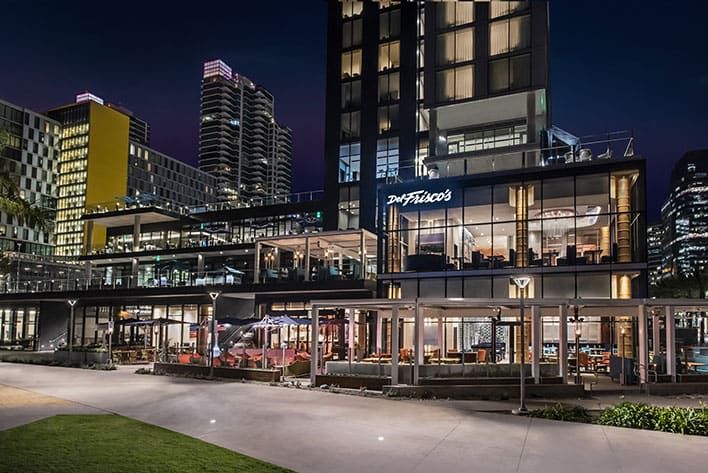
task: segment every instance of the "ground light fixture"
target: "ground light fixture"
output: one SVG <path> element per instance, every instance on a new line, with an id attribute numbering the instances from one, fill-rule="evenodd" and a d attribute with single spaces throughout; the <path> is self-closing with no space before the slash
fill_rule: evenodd
<path id="1" fill-rule="evenodd" d="M 526 275 L 519 275 L 511 278 L 512 282 L 516 285 L 519 290 L 520 300 L 519 309 L 520 307 L 520 336 L 521 342 L 520 365 L 520 403 L 519 408 L 512 411 L 513 414 L 522 415 L 527 415 L 528 411 L 525 400 L 525 353 L 528 347 L 525 347 L 524 320 L 524 296 L 525 290 L 531 281 L 531 277 Z"/>

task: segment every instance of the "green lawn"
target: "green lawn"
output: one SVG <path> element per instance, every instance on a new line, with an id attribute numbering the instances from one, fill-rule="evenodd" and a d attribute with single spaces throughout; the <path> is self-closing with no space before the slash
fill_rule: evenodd
<path id="1" fill-rule="evenodd" d="M 284 472 L 289 471 L 199 440 L 161 428 L 116 415 L 67 415 L 53 417 L 5 431 L 0 431 L 0 472 L 16 473 L 23 472 L 97 473 L 128 472 L 133 473 L 164 472 Z"/>

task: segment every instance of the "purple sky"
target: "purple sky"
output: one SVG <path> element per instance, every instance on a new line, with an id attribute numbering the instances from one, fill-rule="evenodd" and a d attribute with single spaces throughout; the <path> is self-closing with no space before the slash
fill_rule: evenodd
<path id="1" fill-rule="evenodd" d="M 153 147 L 185 161 L 196 163 L 201 67 L 203 60 L 222 57 L 235 70 L 264 85 L 275 94 L 277 119 L 294 130 L 294 190 L 322 189 L 325 64 L 325 0 L 293 2 L 258 0 L 215 4 L 194 3 L 190 8 L 169 6 L 168 2 L 123 1 L 108 7 L 86 1 L 58 2 L 6 0 L 3 5 L 3 26 L 0 30 L 0 98 L 40 111 L 72 100 L 75 93 L 87 89 L 111 102 L 122 104 L 152 124 Z M 580 135 L 631 129 L 637 138 L 636 151 L 648 159 L 648 195 L 651 218 L 655 218 L 666 194 L 671 166 L 687 149 L 708 148 L 708 65 L 703 21 L 708 15 L 708 2 L 688 1 L 679 9 L 662 2 L 600 0 L 595 2 L 551 2 L 552 119 L 556 125 Z"/>

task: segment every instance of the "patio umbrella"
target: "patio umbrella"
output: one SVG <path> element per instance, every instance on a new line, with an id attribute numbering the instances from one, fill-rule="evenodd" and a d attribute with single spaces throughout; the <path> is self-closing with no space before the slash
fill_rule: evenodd
<path id="1" fill-rule="evenodd" d="M 284 325 L 274 318 L 273 318 L 267 313 L 261 320 L 252 325 L 252 327 L 257 328 L 263 329 L 264 337 L 263 344 L 262 365 L 264 368 L 267 367 L 266 349 L 267 346 L 269 330 Z"/>

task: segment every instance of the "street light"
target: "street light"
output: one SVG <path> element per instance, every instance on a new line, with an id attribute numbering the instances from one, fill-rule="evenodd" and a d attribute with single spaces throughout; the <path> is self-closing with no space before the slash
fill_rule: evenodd
<path id="1" fill-rule="evenodd" d="M 74 315 L 75 306 L 78 300 L 74 299 L 68 299 L 67 302 L 70 307 L 70 321 L 68 333 L 68 338 L 69 342 L 68 349 L 68 362 L 70 363 L 72 362 L 73 340 Z"/>
<path id="2" fill-rule="evenodd" d="M 525 402 L 525 353 L 528 347 L 525 346 L 524 313 L 524 291 L 532 279 L 528 276 L 513 276 L 512 280 L 519 290 L 520 296 L 520 333 L 521 343 L 520 366 L 520 408 L 511 412 L 518 415 L 525 415 L 529 413 Z"/>
<path id="3" fill-rule="evenodd" d="M 575 325 L 575 342 L 576 364 L 576 384 L 581 384 L 582 380 L 580 370 L 580 341 L 582 332 L 581 331 L 581 323 L 585 320 L 581 317 L 579 317 L 579 311 L 581 307 L 577 305 L 574 308 L 574 314 L 571 320 Z"/>
<path id="4" fill-rule="evenodd" d="M 218 340 L 216 312 L 216 301 L 220 294 L 219 292 L 210 292 L 209 295 L 212 301 L 212 318 L 210 326 L 210 335 L 209 354 L 208 358 L 209 362 L 209 376 L 213 378 L 214 360 L 215 355 L 218 356 L 216 353 L 219 349 L 218 344 Z"/>

